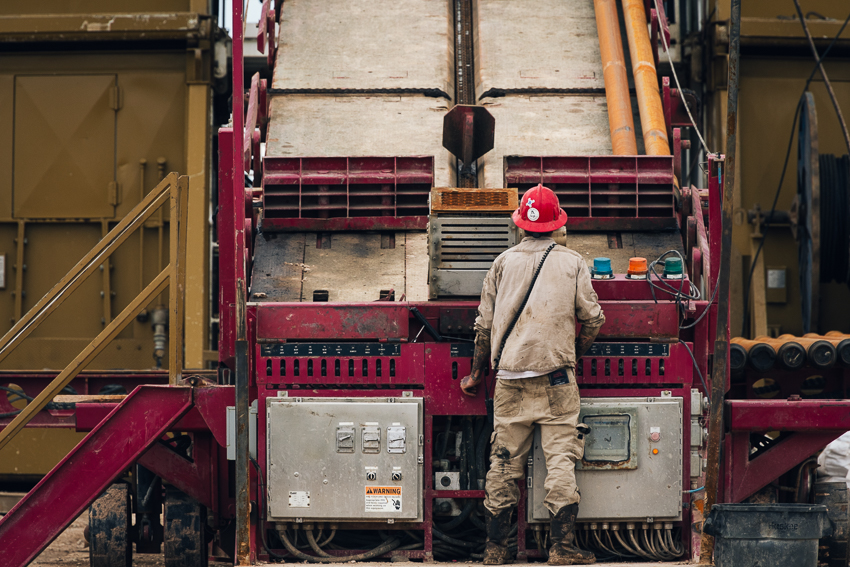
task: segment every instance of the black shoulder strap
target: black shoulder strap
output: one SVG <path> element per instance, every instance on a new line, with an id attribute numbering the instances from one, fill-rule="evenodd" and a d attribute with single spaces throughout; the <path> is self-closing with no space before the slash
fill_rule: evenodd
<path id="1" fill-rule="evenodd" d="M 501 356 L 503 350 L 505 345 L 525 307 L 528 300 L 545 261 L 551 251 L 557 245 L 553 242 L 546 250 L 541 260 L 534 273 L 527 292 L 514 317 L 503 336 L 494 360 L 494 370 L 498 370 Z"/>

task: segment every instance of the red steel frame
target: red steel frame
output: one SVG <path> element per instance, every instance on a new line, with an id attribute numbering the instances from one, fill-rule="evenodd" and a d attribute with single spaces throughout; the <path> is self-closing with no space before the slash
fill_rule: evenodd
<path id="1" fill-rule="evenodd" d="M 234 404 L 234 387 L 189 377 L 186 386 L 139 385 L 166 379 L 155 373 L 93 373 L 81 376 L 72 384 L 79 393 L 98 393 L 100 384 L 120 383 L 133 392 L 122 403 L 78 403 L 74 409 L 44 412 L 30 425 L 40 427 L 75 427 L 89 435 L 0 522 L 0 544 L 6 565 L 23 565 L 34 557 L 117 477 L 136 461 L 206 505 L 221 533 L 235 515 L 226 455 L 225 408 Z M 437 328 L 441 317 L 475 311 L 476 302 L 443 301 L 414 303 L 384 302 L 365 304 L 286 303 L 249 304 L 244 315 L 249 351 L 250 397 L 259 401 L 258 456 L 261 468 L 265 465 L 265 400 L 284 391 L 296 396 L 308 388 L 311 396 L 398 396 L 407 390 L 424 399 L 426 448 L 432 444 L 434 416 L 486 414 L 483 397 L 472 399 L 461 394 L 456 381 L 471 369 L 469 357 L 452 357 L 450 343 L 436 342 L 422 330 L 408 308 L 415 307 Z M 635 183 L 633 216 L 575 218 L 570 230 L 615 228 L 652 229 L 674 226 L 682 230 L 690 277 L 703 282 L 709 298 L 717 282 L 720 238 L 720 193 L 723 158 L 709 157 L 707 191 L 676 187 L 673 176 L 681 172 L 681 126 L 685 125 L 676 93 L 664 80 L 665 113 L 674 141 L 673 158 L 541 157 L 515 158 L 514 164 L 529 166 L 507 171 L 506 180 L 517 184 L 544 182 L 588 185 L 583 191 L 592 212 L 594 190 L 608 199 L 612 184 Z M 701 376 L 708 378 L 717 306 L 704 300 L 687 302 L 679 308 L 664 292 L 653 298 L 647 283 L 618 277 L 593 281 L 607 318 L 598 340 L 670 342 L 663 375 L 658 360 L 652 361 L 647 375 L 639 358 L 637 375 L 631 371 L 633 358 L 624 358 L 622 375 L 616 358 L 608 359 L 610 372 L 604 373 L 606 357 L 582 358 L 577 379 L 585 397 L 660 397 L 664 391 L 684 400 L 683 448 L 684 485 L 689 486 L 691 388 L 705 392 L 705 384 L 695 379 L 694 366 L 681 340 L 689 346 Z M 727 426 L 720 501 L 742 501 L 850 427 L 846 371 L 827 372 L 828 389 L 838 401 L 786 399 L 753 400 L 752 376 L 743 388 L 727 379 Z M 245 169 L 263 175 L 257 128 L 263 128 L 267 117 L 266 82 L 253 80 L 246 113 L 234 111 L 232 127 L 219 130 L 219 230 L 220 377 L 234 369 L 238 296 L 246 297 L 251 251 L 250 233 L 259 220 L 252 204 L 263 193 L 243 185 Z M 309 231 L 330 230 L 413 230 L 423 228 L 423 217 L 401 217 L 395 208 L 393 216 L 263 219 L 264 229 Z M 264 357 L 262 345 L 287 341 L 333 342 L 345 340 L 399 345 L 398 356 L 352 357 Z M 425 474 L 423 523 L 380 524 L 382 529 L 422 529 L 425 549 L 392 553 L 409 557 L 431 558 L 433 498 L 484 498 L 483 490 L 436 491 L 431 474 Z M 242 2 L 233 2 L 233 109 L 244 109 Z M 756 458 L 750 458 L 749 434 L 769 430 L 785 431 L 788 436 Z M 274 28 L 280 11 L 264 1 L 260 44 L 274 57 Z M 193 438 L 193 458 L 191 462 L 168 448 L 166 432 L 184 432 Z M 27 393 L 35 393 L 50 375 L 42 373 L 13 373 L 0 378 L 22 384 Z M 690 500 L 698 498 L 684 493 L 682 541 L 692 542 L 691 523 L 700 519 Z M 263 557 L 261 533 L 266 523 L 254 521 L 251 531 L 251 558 Z M 646 209 L 656 216 L 641 216 L 641 183 L 649 183 L 653 207 Z M 280 376 L 280 366 L 297 361 L 304 374 Z M 358 373 L 334 375 L 337 359 L 343 369 L 354 359 Z M 691 330 L 678 328 L 683 315 L 690 319 L 705 314 Z M 538 556 L 519 537 L 519 559 Z M 257 474 L 252 470 L 250 499 L 259 502 Z M 520 535 L 526 530 L 524 498 L 520 500 Z M 229 553 L 233 542 L 224 534 L 217 543 Z M 673 206 L 670 210 L 658 187 L 667 187 Z M 431 472 L 432 452 L 426 449 L 424 470 Z M 4 398 L 0 396 L 0 411 L 10 411 Z M 663 16 L 653 21 L 666 33 Z M 804 378 L 796 374 L 782 377 L 787 382 Z M 313 362 L 313 376 L 305 371 Z"/>

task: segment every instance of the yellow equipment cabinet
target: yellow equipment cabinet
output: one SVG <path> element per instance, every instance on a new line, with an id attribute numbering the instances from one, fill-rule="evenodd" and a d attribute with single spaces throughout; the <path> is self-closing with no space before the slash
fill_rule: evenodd
<path id="1" fill-rule="evenodd" d="M 216 80 L 213 67 L 226 70 L 225 37 L 216 24 L 216 0 L 50 0 L 26 3 L 0 2 L 0 332 L 5 333 L 81 258 L 170 171 L 189 175 L 189 210 L 185 326 L 185 367 L 202 369 L 211 354 L 210 271 L 211 242 L 210 238 L 213 108 Z M 168 262 L 168 211 L 163 209 L 135 234 L 2 364 L 2 371 L 61 369 L 112 320 Z M 156 300 L 95 359 L 88 369 L 146 370 L 155 368 L 153 310 L 168 303 L 167 294 Z M 49 470 L 79 436 L 38 431 L 41 460 L 35 464 L 20 451 L 20 460 L 0 462 L 0 479 L 7 475 L 39 475 Z M 44 435 L 55 440 L 45 452 Z M 0 376 L 0 386 L 13 382 Z M 228 80 L 219 72 L 220 85 Z"/>

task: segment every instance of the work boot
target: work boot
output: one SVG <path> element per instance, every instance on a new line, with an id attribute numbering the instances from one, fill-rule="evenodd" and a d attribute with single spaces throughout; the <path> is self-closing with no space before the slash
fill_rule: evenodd
<path id="1" fill-rule="evenodd" d="M 548 565 L 584 565 L 596 563 L 595 555 L 591 552 L 579 549 L 576 545 L 575 524 L 578 511 L 578 504 L 574 503 L 560 509 L 551 520 L 551 537 L 552 545 L 549 552 Z"/>
<path id="2" fill-rule="evenodd" d="M 512 563 L 514 559 L 508 547 L 508 541 L 510 536 L 511 524 L 512 508 L 507 508 L 495 515 L 490 511 L 485 509 L 486 545 L 484 552 L 483 564 L 487 565 L 500 565 Z"/>

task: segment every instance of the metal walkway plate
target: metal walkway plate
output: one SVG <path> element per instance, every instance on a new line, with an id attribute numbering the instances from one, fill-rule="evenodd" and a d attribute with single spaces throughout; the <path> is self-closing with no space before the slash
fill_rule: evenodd
<path id="1" fill-rule="evenodd" d="M 290 92 L 317 92 L 342 91 L 379 92 L 383 91 L 406 92 L 438 91 L 448 98 L 454 97 L 454 40 L 451 2 L 447 0 L 341 0 L 330 2 L 311 0 L 287 0 L 283 6 L 280 27 L 279 51 L 276 60 L 272 87 Z"/>
<path id="2" fill-rule="evenodd" d="M 531 91 L 556 92 L 578 92 L 598 91 L 604 95 L 603 73 L 593 4 L 593 0 L 539 0 L 532 3 L 513 0 L 479 0 L 474 4 L 476 93 L 478 99 L 497 93 Z M 624 40 L 624 50 L 629 50 Z M 497 119 L 497 134 L 500 125 Z"/>
<path id="3" fill-rule="evenodd" d="M 479 186 L 489 188 L 505 187 L 504 174 L 504 157 L 509 155 L 528 156 L 565 156 L 606 155 L 612 152 L 609 130 L 606 100 L 604 94 L 596 95 L 513 95 L 485 100 L 485 105 L 496 120 L 495 148 L 479 161 Z M 642 141 L 638 140 L 638 150 L 642 153 Z M 639 121 L 636 115 L 635 125 L 639 132 Z"/>
<path id="4" fill-rule="evenodd" d="M 441 146 L 443 118 L 448 109 L 448 100 L 417 95 L 283 95 L 272 97 L 270 104 L 270 119 L 266 148 L 266 156 L 320 157 L 423 156 L 434 156 L 434 185 L 438 187 L 455 186 L 454 158 Z"/>

